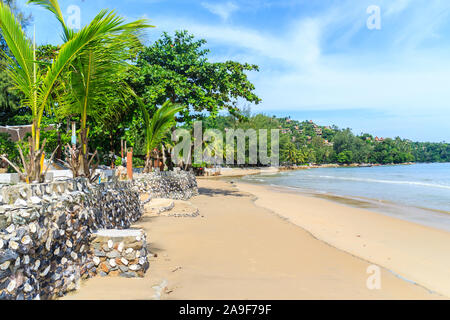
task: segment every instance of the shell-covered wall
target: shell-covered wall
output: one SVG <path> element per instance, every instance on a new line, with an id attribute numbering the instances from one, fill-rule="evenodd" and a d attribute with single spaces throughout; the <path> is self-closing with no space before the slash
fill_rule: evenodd
<path id="1" fill-rule="evenodd" d="M 152 198 L 164 198 L 180 200 L 187 200 L 198 194 L 198 189 L 196 177 L 192 172 L 180 171 L 166 171 L 162 172 L 156 172 L 149 174 L 136 175 L 135 184 L 141 193 L 146 193 L 150 194 Z"/>
<path id="2" fill-rule="evenodd" d="M 0 299 L 48 299 L 63 295 L 67 292 L 76 289 L 81 278 L 87 278 L 96 274 L 96 267 L 92 260 L 90 243 L 92 232 L 100 228 L 111 229 L 125 229 L 142 216 L 142 209 L 138 193 L 131 183 L 121 182 L 93 185 L 87 184 L 85 180 L 77 179 L 66 183 L 65 187 L 54 192 L 55 184 L 27 186 L 20 186 L 19 193 L 32 192 L 27 201 L 19 197 L 13 205 L 1 206 L 2 228 L 0 232 Z M 64 185 L 56 183 L 56 189 Z"/>
<path id="3" fill-rule="evenodd" d="M 165 172 L 139 176 L 134 182 L 111 182 L 100 184 L 89 184 L 84 178 L 46 184 L 3 186 L 0 190 L 0 299 L 49 299 L 61 296 L 70 291 L 77 289 L 81 279 L 85 279 L 100 273 L 99 265 L 96 261 L 92 242 L 95 238 L 92 233 L 100 229 L 127 229 L 143 215 L 143 204 L 140 200 L 140 193 L 146 193 L 153 197 L 162 197 L 176 199 L 188 199 L 198 194 L 197 183 L 194 174 L 185 172 Z"/>

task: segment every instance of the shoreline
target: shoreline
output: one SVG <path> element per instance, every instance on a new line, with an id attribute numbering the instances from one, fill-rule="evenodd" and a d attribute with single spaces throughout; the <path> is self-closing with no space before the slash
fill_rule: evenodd
<path id="1" fill-rule="evenodd" d="M 240 181 L 240 182 L 257 185 L 263 185 L 277 192 L 283 192 L 321 199 L 354 208 L 370 210 L 383 215 L 418 224 L 424 226 L 448 232 L 450 232 L 450 226 L 444 226 L 437 221 L 423 220 L 427 215 L 431 215 L 448 218 L 450 217 L 450 212 L 442 210 L 424 207 L 413 206 L 386 200 L 356 196 L 342 195 L 329 192 L 320 192 L 316 190 L 304 189 L 299 187 L 285 186 L 271 184 L 253 183 L 249 181 Z"/>
<path id="2" fill-rule="evenodd" d="M 390 216 L 369 208 L 363 208 L 340 203 L 335 200 L 322 198 L 304 194 L 294 191 L 283 193 L 275 188 L 284 189 L 283 187 L 276 187 L 265 185 L 256 185 L 240 181 L 234 183 L 238 190 L 251 193 L 255 196 L 255 204 L 263 208 L 270 210 L 310 233 L 316 238 L 338 249 L 365 260 L 370 261 L 387 269 L 400 278 L 420 285 L 427 289 L 450 297 L 450 280 L 447 273 L 450 268 L 450 255 L 445 248 L 450 242 L 450 232 Z M 307 207 L 298 206 L 297 203 L 305 203 Z M 374 226 L 378 226 L 380 230 L 374 230 Z M 410 246 L 414 242 L 417 246 Z"/>

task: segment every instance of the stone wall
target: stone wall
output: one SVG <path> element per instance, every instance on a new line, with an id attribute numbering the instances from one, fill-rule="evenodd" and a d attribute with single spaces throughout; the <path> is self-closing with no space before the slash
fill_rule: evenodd
<path id="1" fill-rule="evenodd" d="M 142 216 L 142 208 L 137 190 L 129 182 L 119 182 L 96 185 L 91 185 L 81 178 L 70 182 L 35 185 L 20 185 L 2 188 L 3 200 L 7 205 L 0 206 L 0 299 L 49 299 L 60 296 L 77 288 L 81 279 L 93 276 L 97 273 L 91 249 L 92 233 L 98 229 L 125 229 Z"/>
<path id="2" fill-rule="evenodd" d="M 93 261 L 96 267 L 97 274 L 104 276 L 120 276 L 129 278 L 138 277 L 143 277 L 149 266 L 147 257 L 148 253 L 147 248 L 146 235 L 144 231 L 140 229 L 116 230 L 110 230 L 102 229 L 94 233 L 92 237 L 91 247 L 93 252 Z"/>
<path id="3" fill-rule="evenodd" d="M 191 172 L 182 171 L 158 172 L 159 171 L 149 174 L 140 174 L 135 176 L 135 184 L 141 193 L 145 193 L 150 194 L 152 198 L 163 198 L 179 200 L 187 200 L 199 194 L 195 175 Z"/>
<path id="4" fill-rule="evenodd" d="M 96 232 L 101 229 L 127 229 L 142 216 L 143 204 L 140 200 L 140 193 L 147 193 L 153 198 L 189 199 L 198 193 L 195 177 L 192 173 L 180 172 L 164 172 L 139 176 L 134 182 L 109 182 L 101 184 L 88 184 L 86 180 L 80 179 L 40 184 L 4 186 L 0 188 L 0 299 L 49 299 L 61 296 L 78 288 L 81 279 L 85 279 L 97 275 L 116 274 L 126 276 L 142 276 L 148 267 L 145 236 L 134 242 L 129 239 L 106 239 L 107 247 L 97 248 L 104 240 Z M 106 254 L 118 256 L 110 259 Z M 112 248 L 108 247 L 112 240 Z"/>

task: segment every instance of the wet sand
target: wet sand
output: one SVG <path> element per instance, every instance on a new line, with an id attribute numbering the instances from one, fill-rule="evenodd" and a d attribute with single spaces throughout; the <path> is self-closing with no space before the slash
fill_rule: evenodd
<path id="1" fill-rule="evenodd" d="M 97 277 L 84 282 L 80 290 L 63 299 L 281 299 L 440 299 L 444 297 L 415 284 L 402 280 L 386 269 L 381 268 L 381 290 L 369 290 L 367 286 L 369 262 L 338 249 L 318 239 L 301 227 L 291 217 L 283 216 L 281 208 L 279 213 L 268 207 L 281 204 L 288 200 L 271 190 L 255 189 L 247 191 L 248 186 L 240 185 L 240 190 L 231 184 L 220 180 L 199 180 L 200 195 L 189 201 L 200 209 L 200 216 L 195 218 L 152 217 L 147 215 L 135 226 L 144 228 L 148 235 L 150 251 L 158 255 L 150 259 L 150 268 L 145 277 L 141 279 L 109 278 Z M 324 200 L 306 197 L 300 203 L 294 198 L 290 199 L 292 214 L 300 212 L 313 200 L 324 202 L 322 210 L 337 214 L 347 211 L 347 207 Z M 355 226 L 344 218 L 330 221 L 328 229 L 342 230 L 343 225 Z M 353 229 L 352 234 L 355 238 L 360 233 L 365 236 L 365 229 Z M 384 234 L 380 228 L 379 236 L 381 242 Z M 335 206 L 343 208 L 335 212 Z M 428 261 L 431 266 L 437 261 Z M 260 199 L 255 202 L 254 194 Z M 361 211 L 366 210 L 350 208 Z"/>

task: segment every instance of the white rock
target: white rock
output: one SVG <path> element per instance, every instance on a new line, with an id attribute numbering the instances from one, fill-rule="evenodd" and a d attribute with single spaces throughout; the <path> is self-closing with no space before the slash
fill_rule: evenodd
<path id="1" fill-rule="evenodd" d="M 49 235 L 45 245 L 45 248 L 48 250 L 46 251 L 50 251 L 51 247 L 52 239 L 52 235 L 50 232 L 50 235 Z"/>
<path id="2" fill-rule="evenodd" d="M 133 248 L 129 248 L 124 252 L 127 254 L 129 254 L 133 252 L 134 251 Z"/>
<path id="3" fill-rule="evenodd" d="M 75 260 L 79 257 L 78 256 L 75 252 L 71 252 L 71 254 L 70 254 L 73 260 Z"/>
<path id="4" fill-rule="evenodd" d="M 121 258 L 121 262 L 125 265 L 127 266 L 129 262 L 128 261 L 127 259 L 123 258 Z"/>
<path id="5" fill-rule="evenodd" d="M 34 269 L 35 270 L 37 270 L 40 266 L 40 260 L 38 260 L 35 262 Z"/>
<path id="6" fill-rule="evenodd" d="M 30 259 L 28 255 L 26 255 L 25 257 L 24 255 L 23 263 L 26 265 L 28 265 L 30 261 Z"/>
<path id="7" fill-rule="evenodd" d="M 122 242 L 121 242 L 118 247 L 118 251 L 121 252 L 122 252 L 124 247 L 124 243 Z"/>
<path id="8" fill-rule="evenodd" d="M 133 264 L 135 265 L 131 265 L 129 268 L 130 270 L 135 271 L 140 269 L 140 266 Z"/>
<path id="9" fill-rule="evenodd" d="M 21 258 L 19 257 L 18 257 L 15 262 L 15 266 L 16 268 L 20 267 Z"/>
<path id="10" fill-rule="evenodd" d="M 109 263 L 111 267 L 116 267 L 117 265 L 116 261 L 114 260 L 116 259 L 111 259 L 110 258 Z"/>
<path id="11" fill-rule="evenodd" d="M 40 272 L 40 276 L 44 277 L 49 273 L 51 266 L 49 265 L 41 274 Z"/>
<path id="12" fill-rule="evenodd" d="M 9 248 L 11 248 L 13 250 L 17 250 L 19 246 L 20 245 L 16 242 L 11 240 L 9 243 Z"/>
<path id="13" fill-rule="evenodd" d="M 29 228 L 30 232 L 34 234 L 35 233 L 37 232 L 37 227 L 35 223 L 31 223 L 33 224 L 30 224 Z"/>
<path id="14" fill-rule="evenodd" d="M 8 261 L 4 262 L 4 263 L 0 265 L 0 270 L 4 270 L 8 269 L 10 265 L 10 261 Z"/>
<path id="15" fill-rule="evenodd" d="M 24 291 L 28 293 L 29 291 L 30 293 L 33 289 L 31 285 L 27 283 L 26 283 L 24 287 Z"/>
<path id="16" fill-rule="evenodd" d="M 17 199 L 14 204 L 15 206 L 22 207 L 27 207 L 27 203 L 26 201 L 21 199 Z"/>
<path id="17" fill-rule="evenodd" d="M 42 203 L 42 200 L 38 197 L 34 196 L 30 198 L 30 202 L 34 205 L 38 205 Z"/>
<path id="18" fill-rule="evenodd" d="M 15 230 L 15 226 L 12 224 L 6 228 L 6 231 L 9 233 L 13 233 Z"/>
<path id="19" fill-rule="evenodd" d="M 107 244 L 109 248 L 113 248 L 113 241 L 112 240 L 108 240 L 108 243 Z"/>
<path id="20" fill-rule="evenodd" d="M 73 246 L 71 241 L 69 240 L 67 240 L 66 243 L 67 247 L 72 248 L 72 246 Z"/>
<path id="21" fill-rule="evenodd" d="M 97 267 L 100 263 L 100 258 L 98 257 L 94 257 L 93 260 L 94 263 Z"/>
<path id="22" fill-rule="evenodd" d="M 55 249 L 54 253 L 55 255 L 59 255 L 60 251 L 60 248 L 59 247 Z"/>
<path id="23" fill-rule="evenodd" d="M 16 286 L 16 282 L 15 280 L 11 280 L 7 287 L 7 291 L 10 293 L 12 293 Z"/>
<path id="24" fill-rule="evenodd" d="M 4 242 L 1 238 L 0 240 L 0 249 L 2 249 L 4 245 Z"/>
<path id="25" fill-rule="evenodd" d="M 31 243 L 32 240 L 31 240 L 30 236 L 26 235 L 21 239 L 22 244 L 26 245 L 30 243 Z"/>
<path id="26" fill-rule="evenodd" d="M 145 257 L 141 257 L 140 259 L 139 257 L 139 263 L 140 265 L 144 265 L 146 262 L 146 261 Z"/>
<path id="27" fill-rule="evenodd" d="M 63 257 L 61 260 L 62 265 L 63 264 L 67 263 L 68 259 L 67 261 L 67 258 Z"/>

